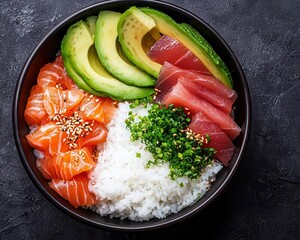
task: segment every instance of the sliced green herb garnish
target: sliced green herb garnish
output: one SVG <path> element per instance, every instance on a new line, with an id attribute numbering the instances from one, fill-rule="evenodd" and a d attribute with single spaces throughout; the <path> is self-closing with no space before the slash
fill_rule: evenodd
<path id="1" fill-rule="evenodd" d="M 166 107 L 155 103 L 150 106 L 147 116 L 141 117 L 136 121 L 135 115 L 131 113 L 129 115 L 125 122 L 127 127 L 131 132 L 131 141 L 135 141 L 139 139 L 146 145 L 146 150 L 150 151 L 154 158 L 152 161 L 148 160 L 147 167 L 148 167 L 166 162 L 169 162 L 170 174 L 171 179 L 175 180 L 176 178 L 186 176 L 192 179 L 198 178 L 205 167 L 212 162 L 215 151 L 213 148 L 206 148 L 202 147 L 204 141 L 207 141 L 208 136 L 203 136 L 195 135 L 188 127 L 190 120 L 185 113 L 183 108 L 177 108 L 172 105 Z"/>
<path id="2" fill-rule="evenodd" d="M 155 96 L 151 95 L 149 96 L 144 98 L 138 99 L 135 100 L 131 102 L 129 106 L 131 107 L 129 108 L 134 108 L 140 105 L 144 105 L 142 106 L 147 107 L 147 104 L 152 102 L 153 101 L 153 97 Z"/>

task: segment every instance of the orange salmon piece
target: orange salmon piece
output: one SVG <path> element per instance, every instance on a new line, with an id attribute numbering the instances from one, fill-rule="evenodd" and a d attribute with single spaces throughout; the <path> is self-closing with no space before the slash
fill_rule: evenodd
<path id="1" fill-rule="evenodd" d="M 78 143 L 79 147 L 90 146 L 95 146 L 106 141 L 107 134 L 107 130 L 104 124 L 103 123 L 95 122 L 90 123 L 91 131 L 89 132 L 84 136 L 80 136 L 78 139 Z"/>
<path id="2" fill-rule="evenodd" d="M 53 156 L 57 153 L 61 152 L 65 152 L 68 151 L 68 146 L 64 141 L 65 138 L 67 138 L 67 133 L 62 131 L 56 123 L 52 122 L 48 122 L 47 124 L 40 126 L 33 132 L 29 133 L 26 137 L 29 144 L 29 145 L 38 150 L 42 152 L 46 157 Z"/>
<path id="3" fill-rule="evenodd" d="M 49 184 L 49 186 L 53 189 L 61 196 L 65 199 L 69 201 L 76 209 L 80 206 L 91 206 L 98 203 L 98 201 L 93 193 L 90 192 L 88 188 L 88 177 L 86 173 L 82 173 L 80 174 L 75 176 L 71 179 L 69 180 L 65 180 L 53 179 Z"/>
<path id="4" fill-rule="evenodd" d="M 63 60 L 61 55 L 60 55 L 55 58 L 54 62 L 53 62 L 45 64 L 40 70 L 38 76 L 37 81 L 37 85 L 41 86 L 42 87 L 54 87 L 66 89 L 79 89 L 72 79 L 69 77 L 64 67 Z"/>
<path id="5" fill-rule="evenodd" d="M 63 63 L 58 62 L 54 62 L 52 63 L 48 63 L 43 66 L 40 70 L 37 79 L 37 85 L 43 87 L 55 87 L 61 82 L 61 78 L 65 70 L 63 64 Z"/>
<path id="6" fill-rule="evenodd" d="M 74 109 L 79 105 L 84 96 L 83 92 L 79 90 L 63 90 L 53 87 L 49 87 L 45 89 L 44 96 L 44 106 L 46 111 L 50 117 L 51 117 L 57 114 L 62 114 L 69 115 L 72 111 Z"/>
<path id="7" fill-rule="evenodd" d="M 114 115 L 116 109 L 115 105 L 116 103 L 112 99 L 104 97 L 99 97 L 88 94 L 86 94 L 79 106 L 79 114 L 83 120 L 93 120 L 106 124 L 108 124 Z"/>
<path id="8" fill-rule="evenodd" d="M 64 71 L 61 77 L 61 84 L 64 89 L 75 90 L 79 90 L 83 92 L 84 91 L 80 89 L 76 84 L 69 76 L 66 71 Z"/>
<path id="9" fill-rule="evenodd" d="M 94 168 L 95 164 L 89 151 L 86 147 L 81 149 L 73 150 L 64 153 L 60 153 L 50 158 L 38 159 L 37 165 L 39 169 L 42 173 L 44 177 L 50 180 L 55 179 L 68 180 L 79 174 L 90 170 Z"/>
<path id="10" fill-rule="evenodd" d="M 24 112 L 24 116 L 26 121 L 29 126 L 40 125 L 46 123 L 48 118 L 48 115 L 44 107 L 44 101 L 43 103 L 44 96 L 44 92 L 42 87 L 37 86 L 33 86 L 30 92 L 30 95 L 27 101 L 26 107 Z"/>
<path id="11" fill-rule="evenodd" d="M 76 84 L 69 76 L 66 71 L 64 67 L 63 59 L 61 55 L 60 55 L 58 56 L 57 56 L 54 62 L 60 64 L 62 67 L 63 65 L 64 70 L 61 76 L 61 78 L 59 82 L 65 90 L 66 89 L 74 89 L 79 90 L 79 88 Z"/>

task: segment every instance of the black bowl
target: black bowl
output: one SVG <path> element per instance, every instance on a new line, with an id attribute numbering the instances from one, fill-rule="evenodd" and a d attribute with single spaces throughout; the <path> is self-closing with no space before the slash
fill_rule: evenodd
<path id="1" fill-rule="evenodd" d="M 13 126 L 15 139 L 17 147 L 22 163 L 31 179 L 38 189 L 56 206 L 62 211 L 83 222 L 96 227 L 109 230 L 126 231 L 138 231 L 155 229 L 167 226 L 184 220 L 198 214 L 214 200 L 221 192 L 231 179 L 243 157 L 247 143 L 250 129 L 251 114 L 250 97 L 248 86 L 243 72 L 239 63 L 231 49 L 217 32 L 201 19 L 190 12 L 172 4 L 160 1 L 128 1 L 122 0 L 104 2 L 92 5 L 77 12 L 66 19 L 57 26 L 39 43 L 26 62 L 18 80 L 15 91 L 13 110 Z M 91 211 L 80 208 L 76 209 L 48 186 L 48 181 L 41 174 L 36 166 L 33 150 L 28 144 L 26 140 L 26 135 L 30 132 L 24 118 L 24 111 L 31 87 L 36 84 L 36 79 L 40 68 L 45 64 L 54 60 L 55 54 L 59 51 L 61 41 L 69 26 L 79 20 L 91 15 L 97 15 L 100 10 L 112 10 L 122 12 L 134 5 L 137 6 L 148 6 L 162 11 L 169 15 L 178 22 L 185 22 L 190 24 L 200 32 L 208 41 L 224 61 L 228 67 L 233 77 L 235 88 L 238 94 L 238 98 L 235 104 L 236 108 L 235 113 L 236 121 L 242 130 L 240 135 L 235 139 L 234 143 L 237 149 L 228 167 L 223 168 L 219 173 L 216 180 L 206 195 L 193 205 L 188 207 L 177 213 L 169 216 L 164 219 L 153 219 L 149 221 L 141 222 L 134 222 L 129 220 L 111 219 L 108 217 L 103 217 Z"/>

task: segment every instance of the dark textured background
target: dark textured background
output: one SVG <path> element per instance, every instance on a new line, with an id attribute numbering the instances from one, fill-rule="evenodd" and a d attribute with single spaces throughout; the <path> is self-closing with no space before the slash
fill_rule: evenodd
<path id="1" fill-rule="evenodd" d="M 87 0 L 80 1 L 62 0 L 51 1 L 47 0 L 1 0 L 0 5 L 0 92 L 0 134 L 0 239 L 62 239 L 66 240 L 81 239 L 128 239 L 133 236 L 137 239 L 181 239 L 194 234 L 200 239 L 300 239 L 300 66 L 300 2 L 296 0 L 209 0 L 173 0 L 168 2 L 175 3 L 198 15 L 217 30 L 234 51 L 242 66 L 248 81 L 252 97 L 253 121 L 249 145 L 244 158 L 230 184 L 214 203 L 195 218 L 161 231 L 154 231 L 132 235 L 103 231 L 83 224 L 62 213 L 42 196 L 32 183 L 23 168 L 16 150 L 12 132 L 11 113 L 14 88 L 23 65 L 35 46 L 44 36 L 51 29 L 63 19 L 81 8 L 96 2 Z"/>

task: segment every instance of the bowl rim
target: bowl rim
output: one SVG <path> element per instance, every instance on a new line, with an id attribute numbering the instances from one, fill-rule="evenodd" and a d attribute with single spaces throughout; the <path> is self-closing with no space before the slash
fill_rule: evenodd
<path id="1" fill-rule="evenodd" d="M 22 146 L 19 136 L 19 131 L 18 127 L 19 123 L 18 114 L 18 109 L 20 98 L 20 94 L 26 72 L 39 50 L 51 35 L 58 31 L 69 23 L 71 20 L 84 13 L 95 8 L 105 7 L 109 8 L 114 4 L 125 3 L 129 2 L 125 0 L 115 0 L 111 1 L 105 1 L 98 3 L 91 4 L 76 11 L 62 20 L 43 37 L 34 48 L 25 62 L 18 79 L 15 88 L 13 103 L 12 114 L 13 133 L 18 153 L 24 167 L 31 180 L 40 192 L 55 206 L 63 212 L 81 222 L 95 227 L 113 231 L 137 231 L 152 230 L 172 225 L 172 224 L 180 222 L 188 218 L 190 218 L 204 209 L 222 192 L 231 180 L 239 165 L 246 151 L 251 129 L 251 117 L 252 113 L 251 106 L 251 100 L 249 88 L 245 75 L 241 66 L 233 51 L 217 31 L 200 17 L 186 9 L 175 4 L 163 1 L 154 0 L 142 1 L 144 0 L 130 2 L 130 6 L 141 3 L 148 3 L 170 8 L 172 11 L 175 10 L 190 16 L 202 24 L 221 42 L 222 46 L 230 56 L 240 76 L 245 94 L 244 98 L 245 98 L 245 129 L 244 136 L 242 140 L 241 147 L 236 160 L 231 170 L 217 189 L 213 192 L 209 198 L 196 208 L 189 212 L 178 217 L 162 223 L 158 222 L 138 226 L 106 224 L 107 223 L 101 223 L 80 215 L 71 210 L 56 200 L 42 185 L 37 178 L 29 165 L 24 152 Z"/>

